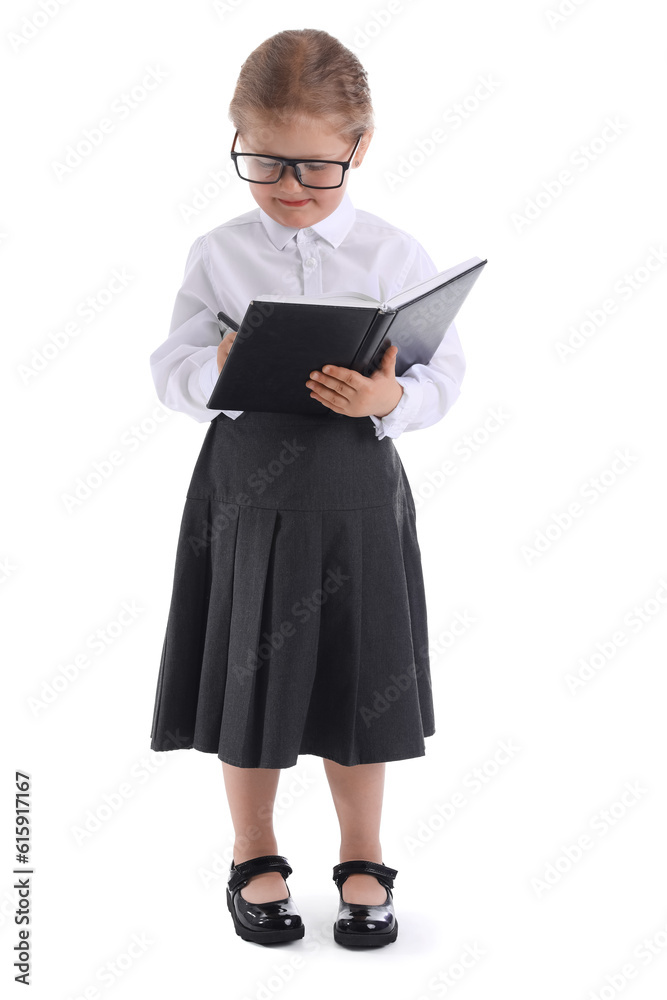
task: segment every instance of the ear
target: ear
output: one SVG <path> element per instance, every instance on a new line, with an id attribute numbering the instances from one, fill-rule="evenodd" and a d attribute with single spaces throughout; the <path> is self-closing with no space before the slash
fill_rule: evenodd
<path id="1" fill-rule="evenodd" d="M 368 149 L 371 140 L 374 134 L 374 130 L 365 133 L 358 148 L 352 166 L 357 167 L 361 165 Z"/>

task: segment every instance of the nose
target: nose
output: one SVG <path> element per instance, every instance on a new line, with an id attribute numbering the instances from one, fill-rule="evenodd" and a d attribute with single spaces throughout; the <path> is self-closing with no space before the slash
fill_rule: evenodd
<path id="1" fill-rule="evenodd" d="M 286 194 L 292 194 L 307 191 L 297 178 L 295 167 L 286 165 L 279 183 L 279 188 Z"/>

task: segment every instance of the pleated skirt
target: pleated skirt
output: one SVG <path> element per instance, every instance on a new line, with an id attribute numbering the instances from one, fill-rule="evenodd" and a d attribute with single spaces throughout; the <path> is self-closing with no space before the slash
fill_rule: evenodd
<path id="1" fill-rule="evenodd" d="M 378 439 L 370 418 L 351 418 L 323 407 L 322 416 L 245 411 L 236 420 L 220 412 L 208 429 L 187 490 L 176 550 L 172 592 L 158 675 L 150 745 L 156 751 L 196 748 L 242 768 L 290 768 L 301 754 L 315 755 L 348 766 L 424 756 L 426 737 L 435 733 L 425 595 L 413 497 L 407 477 L 392 438 Z"/>

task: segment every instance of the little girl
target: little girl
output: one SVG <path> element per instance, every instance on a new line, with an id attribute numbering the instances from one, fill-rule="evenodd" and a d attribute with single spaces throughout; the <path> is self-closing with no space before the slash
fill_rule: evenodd
<path id="1" fill-rule="evenodd" d="M 398 929 L 391 891 L 396 870 L 384 865 L 379 838 L 385 763 L 425 755 L 425 738 L 435 732 L 429 660 L 426 604 L 413 496 L 393 439 L 441 420 L 458 397 L 466 365 L 453 323 L 431 362 L 395 375 L 396 346 L 389 347 L 371 378 L 331 364 L 304 375 L 303 391 L 321 403 L 321 415 L 212 410 L 205 407 L 237 332 L 231 329 L 220 342 L 219 310 L 240 322 L 251 299 L 265 292 L 293 295 L 363 292 L 383 301 L 439 271 L 415 238 L 373 214 L 354 208 L 346 190 L 350 172 L 362 164 L 375 128 L 366 72 L 354 54 L 324 30 L 284 30 L 264 41 L 243 63 L 228 113 L 236 132 L 231 148 L 238 175 L 259 206 L 197 237 L 189 252 L 182 288 L 177 294 L 169 336 L 150 356 L 151 368 L 159 400 L 209 426 L 187 491 L 176 553 L 173 589 L 159 672 L 151 734 L 152 750 L 192 748 L 219 756 L 236 837 L 226 898 L 237 933 L 246 940 L 270 943 L 303 936 L 305 928 L 285 880 L 293 870 L 278 849 L 271 815 L 281 768 L 293 767 L 301 753 L 322 757 L 341 830 L 339 861 L 332 870 L 340 901 L 333 937 L 343 945 L 375 946 L 395 941 Z"/>

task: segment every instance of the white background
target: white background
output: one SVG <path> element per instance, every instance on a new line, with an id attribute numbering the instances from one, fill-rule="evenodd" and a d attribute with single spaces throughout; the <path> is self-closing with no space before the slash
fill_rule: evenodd
<path id="1" fill-rule="evenodd" d="M 2 979 L 13 978 L 13 781 L 16 768 L 32 775 L 32 997 L 297 997 L 337 994 L 421 998 L 659 998 L 667 985 L 664 674 L 666 617 L 664 331 L 665 248 L 664 40 L 655 3 L 585 2 L 540 2 L 282 3 L 242 0 L 230 4 L 72 0 L 45 18 L 37 1 L 3 4 L 1 233 L 3 458 L 2 585 L 4 710 L 0 890 Z M 382 834 L 384 862 L 398 869 L 394 895 L 400 930 L 396 944 L 356 955 L 333 943 L 339 829 L 320 759 L 307 755 L 281 775 L 275 819 L 279 848 L 295 868 L 288 884 L 306 923 L 306 938 L 277 950 L 249 944 L 235 936 L 223 895 L 233 839 L 219 759 L 196 751 L 153 754 L 149 733 L 184 494 L 207 427 L 173 411 L 159 424 L 148 357 L 165 338 L 188 249 L 198 234 L 256 206 L 242 182 L 214 185 L 189 219 L 182 212 L 218 171 L 230 177 L 228 106 L 242 61 L 266 36 L 296 26 L 324 28 L 357 52 L 369 74 L 378 125 L 368 155 L 348 187 L 353 202 L 416 235 L 441 269 L 478 254 L 490 261 L 456 322 L 469 364 L 460 399 L 441 423 L 396 441 L 415 495 L 428 601 L 437 733 L 426 741 L 427 756 L 388 764 Z M 55 166 L 153 67 L 167 77 L 78 164 L 59 179 Z M 115 450 L 123 462 L 70 512 L 63 499 Z M 108 304 L 103 294 L 115 268 L 132 276 Z M 93 322 L 83 322 L 76 309 L 90 295 L 103 304 Z M 113 635 L 102 654 L 92 653 L 87 640 L 99 628 Z M 566 680 L 594 657 L 596 665 L 573 693 Z M 125 602 L 139 609 L 130 626 L 113 628 Z M 420 160 L 419 150 L 439 126 L 447 137 Z M 63 668 L 87 651 L 90 663 L 64 680 Z M 80 332 L 54 349 L 54 338 L 75 320 Z M 556 350 L 584 326 L 577 346 L 563 359 Z M 403 161 L 413 168 L 398 186 L 387 179 Z M 449 631 L 457 615 L 475 619 L 458 637 Z M 494 80 L 493 93 L 475 97 L 481 79 Z M 459 103 L 467 112 L 456 128 L 449 112 Z M 148 943 L 128 961 L 133 934 Z M 573 182 L 558 191 L 557 177 L 568 168 Z M 482 768 L 482 786 L 470 786 L 472 769 Z M 124 972 L 98 978 L 107 962 Z M 97 829 L 77 836 L 98 811 Z M 493 761 L 502 741 L 516 749 Z M 581 516 L 563 520 L 574 502 Z"/>

